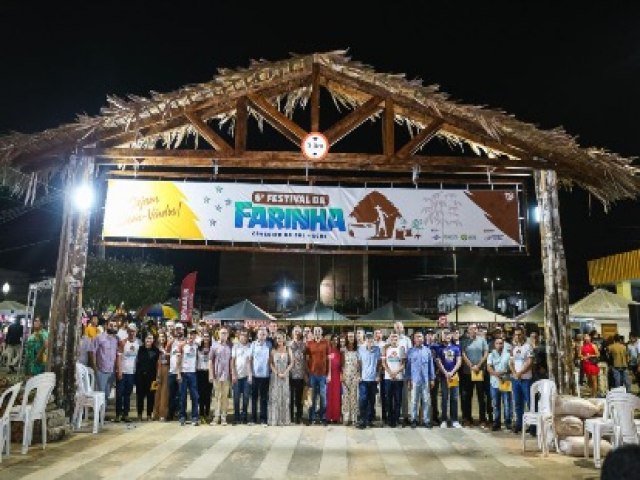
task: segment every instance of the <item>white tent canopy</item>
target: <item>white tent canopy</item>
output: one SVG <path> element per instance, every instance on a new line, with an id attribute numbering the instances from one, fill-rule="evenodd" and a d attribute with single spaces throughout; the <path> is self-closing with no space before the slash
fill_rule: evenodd
<path id="1" fill-rule="evenodd" d="M 630 331 L 629 308 L 629 304 L 636 304 L 638 303 L 604 289 L 596 289 L 588 295 L 573 304 L 569 308 L 569 316 L 571 321 L 590 324 L 602 333 L 602 324 L 616 324 L 618 333 L 627 337 Z"/>
<path id="2" fill-rule="evenodd" d="M 286 320 L 313 321 L 343 321 L 348 320 L 348 318 L 329 307 L 317 301 L 315 301 L 288 315 L 287 314 Z"/>
<path id="3" fill-rule="evenodd" d="M 447 314 L 447 319 L 450 324 L 455 322 L 462 323 L 478 323 L 485 324 L 510 322 L 510 319 L 504 316 L 473 304 L 463 304 L 458 307 Z"/>
<path id="4" fill-rule="evenodd" d="M 209 321 L 215 320 L 220 321 L 276 321 L 275 317 L 258 307 L 247 299 L 220 310 L 206 314 L 202 320 Z"/>
<path id="5" fill-rule="evenodd" d="M 542 301 L 531 308 L 516 316 L 513 320 L 518 323 L 532 323 L 539 324 L 544 323 L 544 305 Z"/>
<path id="6" fill-rule="evenodd" d="M 27 306 L 16 301 L 8 300 L 0 302 L 0 314 L 7 315 L 25 315 L 26 313 Z"/>

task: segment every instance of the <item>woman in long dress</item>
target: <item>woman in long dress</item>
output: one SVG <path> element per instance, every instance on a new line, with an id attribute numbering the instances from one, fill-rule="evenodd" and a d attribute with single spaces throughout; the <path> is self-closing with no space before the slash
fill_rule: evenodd
<path id="1" fill-rule="evenodd" d="M 153 415 L 152 419 L 163 421 L 167 418 L 169 406 L 169 387 L 168 383 L 169 361 L 169 352 L 167 348 L 168 341 L 166 332 L 159 332 L 157 344 L 159 351 L 157 374 L 156 380 L 157 382 L 157 388 L 155 392 L 155 397 Z"/>
<path id="2" fill-rule="evenodd" d="M 346 425 L 356 424 L 358 416 L 358 390 L 359 386 L 358 363 L 358 355 L 356 341 L 354 332 L 348 332 L 347 334 L 345 350 L 341 352 L 342 354 L 342 381 L 344 388 L 342 403 L 343 422 Z"/>
<path id="3" fill-rule="evenodd" d="M 590 386 L 592 398 L 597 396 L 597 381 L 600 370 L 599 366 L 597 364 L 600 354 L 596 345 L 591 342 L 591 337 L 587 334 L 583 334 L 583 344 L 581 348 L 581 358 L 582 360 L 584 373 L 588 380 Z"/>
<path id="4" fill-rule="evenodd" d="M 290 412 L 290 398 L 289 373 L 293 365 L 293 358 L 290 348 L 286 346 L 284 336 L 280 331 L 276 335 L 276 342 L 274 347 L 270 353 L 270 359 L 271 375 L 269 389 L 268 416 L 268 424 L 272 426 L 277 426 L 288 425 L 291 423 Z"/>
<path id="5" fill-rule="evenodd" d="M 326 418 L 327 422 L 338 423 L 341 419 L 341 397 L 342 383 L 341 372 L 342 368 L 341 353 L 339 347 L 339 336 L 334 334 L 330 338 L 329 358 L 331 377 L 327 384 L 327 399 Z"/>

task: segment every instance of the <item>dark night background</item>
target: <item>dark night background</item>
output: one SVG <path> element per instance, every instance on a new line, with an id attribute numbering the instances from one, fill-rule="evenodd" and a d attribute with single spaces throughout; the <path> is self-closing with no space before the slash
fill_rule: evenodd
<path id="1" fill-rule="evenodd" d="M 170 91 L 187 84 L 209 81 L 219 68 L 246 67 L 251 59 L 280 60 L 291 53 L 308 53 L 348 48 L 352 58 L 374 67 L 378 72 L 405 73 L 409 79 L 420 78 L 424 84 L 438 84 L 456 100 L 500 109 L 543 128 L 562 126 L 584 146 L 598 146 L 633 158 L 640 152 L 640 6 L 583 5 L 576 9 L 543 2 L 497 2 L 465 3 L 399 2 L 367 3 L 358 11 L 345 10 L 347 3 L 311 2 L 290 7 L 288 2 L 261 2 L 254 7 L 245 2 L 37 2 L 5 0 L 0 4 L 1 73 L 0 78 L 0 134 L 16 131 L 30 133 L 73 121 L 77 113 L 98 114 L 108 94 L 148 96 L 149 91 Z M 640 210 L 638 202 L 618 202 L 605 214 L 602 205 L 577 188 L 561 192 L 561 217 L 573 302 L 589 291 L 586 260 L 640 247 Z M 0 267 L 26 271 L 33 276 L 54 274 L 62 205 L 56 201 L 0 224 Z M 540 269 L 538 232 L 534 227 L 529 233 L 530 256 L 459 259 L 460 275 L 500 275 L 520 281 Z M 215 283 L 216 253 L 129 251 L 118 254 L 143 255 L 175 266 L 177 283 L 190 270 L 199 269 L 202 283 Z M 14 207 L 22 204 L 2 190 L 1 209 Z M 376 261 L 379 269 L 398 261 L 389 258 Z M 418 274 L 423 262 L 412 261 Z"/>

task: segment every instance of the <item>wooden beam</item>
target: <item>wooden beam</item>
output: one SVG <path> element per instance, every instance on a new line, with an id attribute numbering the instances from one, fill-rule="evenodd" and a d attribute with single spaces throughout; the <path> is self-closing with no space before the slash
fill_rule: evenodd
<path id="1" fill-rule="evenodd" d="M 329 247 L 325 248 L 301 245 L 287 246 L 289 245 L 273 246 L 269 244 L 259 245 L 249 245 L 243 246 L 237 245 L 202 243 L 169 242 L 165 241 L 159 242 L 150 241 L 146 242 L 104 240 L 95 243 L 106 247 L 159 248 L 171 250 L 192 250 L 237 252 L 270 253 L 346 255 L 371 255 L 394 256 L 417 256 L 432 255 L 437 256 L 444 255 L 451 256 L 451 250 L 443 247 L 415 248 L 410 247 L 389 249 L 371 249 L 357 248 L 349 249 L 345 248 L 339 249 Z M 466 250 L 460 249 L 459 254 L 480 254 L 484 251 L 495 255 L 495 247 L 483 249 L 479 248 Z M 519 250 L 500 249 L 503 255 L 510 255 L 521 256 L 526 254 Z"/>
<path id="2" fill-rule="evenodd" d="M 276 109 L 276 108 L 263 97 L 256 95 L 247 95 L 249 101 L 256 110 L 261 115 L 279 132 L 297 146 L 299 147 L 307 132 L 298 125 Z"/>
<path id="3" fill-rule="evenodd" d="M 359 126 L 381 109 L 380 104 L 385 100 L 382 97 L 374 96 L 344 117 L 324 132 L 330 145 L 333 145 Z"/>
<path id="4" fill-rule="evenodd" d="M 190 179 L 216 181 L 223 180 L 262 181 L 266 180 L 273 181 L 298 182 L 311 184 L 319 182 L 357 184 L 382 184 L 405 185 L 414 187 L 415 183 L 422 185 L 433 185 L 448 184 L 459 185 L 463 184 L 482 185 L 496 185 L 513 186 L 518 185 L 523 188 L 521 181 L 499 175 L 492 176 L 490 183 L 488 179 L 476 176 L 472 177 L 463 177 L 459 175 L 449 176 L 437 176 L 426 171 L 414 182 L 408 175 L 388 174 L 383 177 L 365 176 L 346 176 L 342 175 L 338 177 L 324 174 L 304 173 L 297 173 L 281 170 L 276 173 L 270 173 L 258 170 L 251 173 L 233 171 L 224 169 L 217 174 L 207 171 L 186 172 L 182 171 L 123 170 L 117 169 L 106 172 L 109 178 L 127 178 L 136 179 L 141 178 L 161 180 L 168 180 L 175 179 L 186 180 Z"/>
<path id="5" fill-rule="evenodd" d="M 319 132 L 320 127 L 320 123 L 319 119 L 320 115 L 320 94 L 319 71 L 319 65 L 314 62 L 312 69 L 312 83 L 311 100 L 310 98 L 311 106 L 311 132 Z"/>
<path id="6" fill-rule="evenodd" d="M 394 135 L 395 127 L 394 104 L 391 98 L 387 97 L 385 100 L 385 104 L 384 115 L 382 124 L 383 132 L 383 155 L 390 157 L 395 153 L 395 140 Z"/>
<path id="7" fill-rule="evenodd" d="M 215 149 L 221 152 L 232 153 L 233 149 L 226 141 L 208 126 L 195 112 L 185 111 L 185 116 L 191 123 L 202 137 Z"/>
<path id="8" fill-rule="evenodd" d="M 235 135 L 235 155 L 241 155 L 246 150 L 248 123 L 247 98 L 244 96 L 237 99 L 236 108 Z"/>
<path id="9" fill-rule="evenodd" d="M 413 155 L 435 136 L 444 122 L 440 119 L 434 119 L 428 126 L 419 132 L 408 142 L 404 146 L 400 148 L 396 154 L 397 158 L 406 158 L 411 155 Z"/>

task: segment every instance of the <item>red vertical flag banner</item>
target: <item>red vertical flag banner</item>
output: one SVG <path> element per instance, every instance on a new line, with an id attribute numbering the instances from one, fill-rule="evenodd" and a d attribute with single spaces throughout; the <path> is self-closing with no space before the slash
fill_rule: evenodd
<path id="1" fill-rule="evenodd" d="M 180 321 L 183 323 L 192 323 L 192 315 L 194 296 L 197 272 L 195 271 L 185 276 L 181 284 L 180 299 Z"/>

